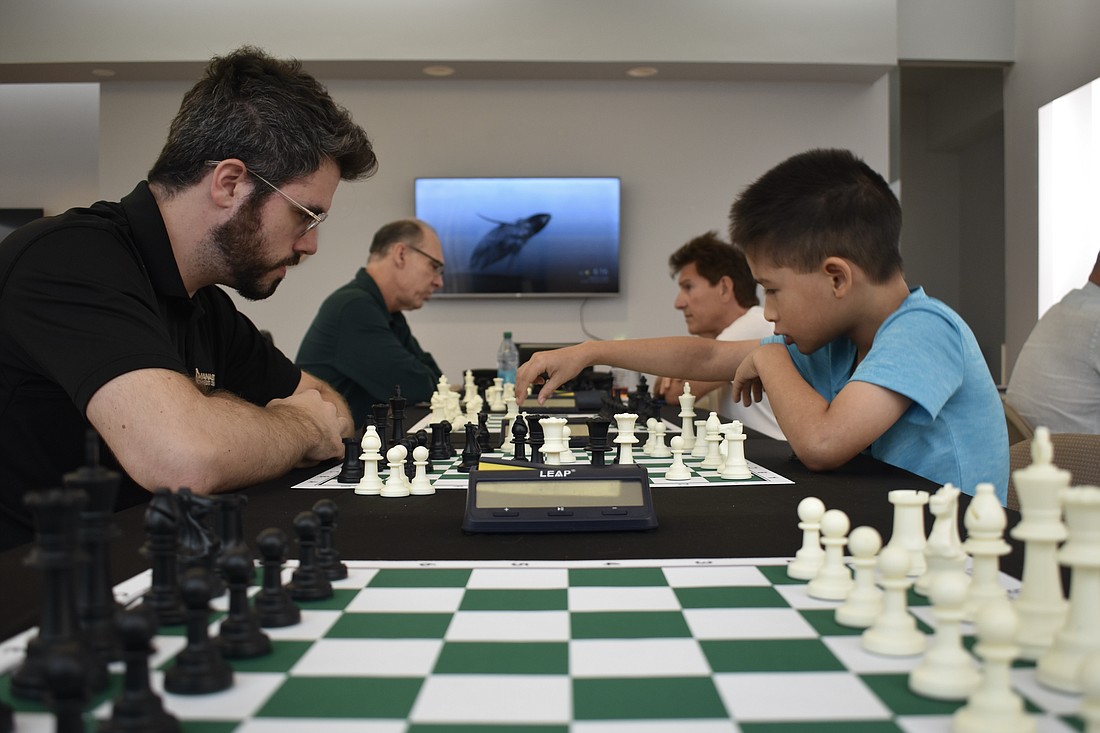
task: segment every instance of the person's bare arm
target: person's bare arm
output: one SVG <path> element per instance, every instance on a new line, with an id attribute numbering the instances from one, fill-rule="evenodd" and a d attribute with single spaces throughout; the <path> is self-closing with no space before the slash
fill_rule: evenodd
<path id="1" fill-rule="evenodd" d="M 333 403 L 325 400 L 318 390 L 306 387 L 284 399 L 276 399 L 261 408 L 224 391 L 205 396 L 185 375 L 162 369 L 142 369 L 116 377 L 99 389 L 88 403 L 87 417 L 134 481 L 150 490 L 164 486 L 174 489 L 185 486 L 200 494 L 235 489 L 281 475 L 296 465 L 343 456 L 341 435 L 346 423 Z"/>
<path id="2" fill-rule="evenodd" d="M 752 351 L 742 362 L 733 381 L 732 396 L 746 405 L 759 400 L 762 391 L 767 393 L 778 424 L 798 457 L 810 470 L 829 470 L 839 467 L 857 455 L 889 429 L 910 406 L 911 400 L 903 395 L 873 384 L 857 381 L 848 382 L 831 402 L 826 401 L 798 372 L 786 347 L 780 344 L 766 344 Z"/>
<path id="3" fill-rule="evenodd" d="M 685 383 L 690 383 L 691 393 L 697 397 L 703 396 L 725 385 L 730 384 L 729 380 L 716 381 L 694 380 L 687 380 L 680 378 L 660 377 L 654 391 L 655 395 L 664 399 L 666 403 L 676 405 L 678 399 L 683 393 Z"/>
<path id="4" fill-rule="evenodd" d="M 302 377 L 296 390 L 295 394 L 311 389 L 317 390 L 323 400 L 332 404 L 336 407 L 338 417 L 346 421 L 346 425 L 341 434 L 345 437 L 352 437 L 356 431 L 354 420 L 345 399 L 325 381 L 303 370 Z"/>
<path id="5" fill-rule="evenodd" d="M 525 395 L 529 385 L 536 384 L 545 373 L 546 377 L 537 396 L 540 403 L 544 402 L 556 388 L 588 366 L 600 364 L 650 374 L 677 374 L 689 381 L 731 379 L 741 359 L 757 345 L 759 341 L 720 341 L 686 336 L 661 338 L 606 341 L 590 341 L 557 350 L 537 353 L 517 370 L 516 391 L 518 402 Z"/>

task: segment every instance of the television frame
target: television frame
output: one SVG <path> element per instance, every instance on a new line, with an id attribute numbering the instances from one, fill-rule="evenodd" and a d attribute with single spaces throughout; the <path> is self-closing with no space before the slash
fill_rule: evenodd
<path id="1" fill-rule="evenodd" d="M 432 298 L 565 298 L 614 297 L 622 294 L 621 269 L 621 178 L 616 176 L 504 176 L 424 177 L 414 179 L 414 209 L 416 216 L 434 227 L 440 238 L 446 265 L 443 287 Z"/>

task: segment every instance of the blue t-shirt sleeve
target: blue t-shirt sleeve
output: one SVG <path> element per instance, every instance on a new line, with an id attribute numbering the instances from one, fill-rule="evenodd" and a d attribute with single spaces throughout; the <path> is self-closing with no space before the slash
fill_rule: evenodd
<path id="1" fill-rule="evenodd" d="M 947 402 L 960 388 L 964 377 L 964 351 L 958 330 L 953 323 L 934 310 L 922 308 L 914 308 L 891 317 L 877 333 L 871 350 L 855 371 L 851 379 L 878 385 L 910 398 L 922 414 L 913 414 L 915 422 L 930 422 L 936 418 Z"/>

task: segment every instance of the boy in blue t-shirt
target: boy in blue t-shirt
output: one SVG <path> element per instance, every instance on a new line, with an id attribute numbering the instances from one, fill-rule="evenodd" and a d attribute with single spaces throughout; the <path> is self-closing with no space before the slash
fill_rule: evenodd
<path id="1" fill-rule="evenodd" d="M 756 280 L 765 290 L 765 317 L 775 325 L 776 336 L 762 341 L 725 342 L 687 337 L 590 342 L 533 356 L 517 373 L 517 395 L 541 374 L 547 375 L 538 400 L 588 365 L 604 364 L 657 375 L 670 374 L 697 380 L 733 379 L 733 393 L 747 404 L 767 392 L 778 423 L 799 459 L 812 470 L 835 469 L 862 452 L 942 484 L 951 483 L 971 495 L 979 482 L 993 483 L 1003 504 L 1006 500 L 1008 473 L 1007 429 L 999 396 L 972 332 L 952 309 L 905 283 L 899 247 L 901 207 L 884 179 L 847 150 L 811 150 L 784 161 L 749 186 L 731 207 L 731 241 L 744 251 Z"/>

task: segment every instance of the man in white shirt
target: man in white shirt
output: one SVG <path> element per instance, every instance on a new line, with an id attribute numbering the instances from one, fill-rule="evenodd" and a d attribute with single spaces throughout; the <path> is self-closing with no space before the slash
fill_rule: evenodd
<path id="1" fill-rule="evenodd" d="M 1019 354 L 1007 389 L 1006 400 L 1034 427 L 1045 426 L 1055 433 L 1085 433 L 1100 434 L 1100 256 L 1098 258 L 1088 280 L 1083 287 L 1069 292 L 1043 315 L 1032 331 Z"/>
<path id="2" fill-rule="evenodd" d="M 732 341 L 762 338 L 773 334 L 773 327 L 765 318 L 756 293 L 756 285 L 743 253 L 720 239 L 714 230 L 690 240 L 669 257 L 670 272 L 678 279 L 679 290 L 674 306 L 683 313 L 689 333 L 706 338 Z M 746 426 L 776 439 L 785 440 L 765 395 L 763 401 L 746 408 L 732 399 L 730 381 L 706 382 L 692 381 L 691 392 L 698 397 L 712 395 L 705 400 L 696 402 L 696 406 L 706 409 L 707 405 L 725 418 L 739 420 Z M 654 388 L 654 393 L 674 405 L 683 391 L 684 380 L 673 377 L 659 377 Z"/>

